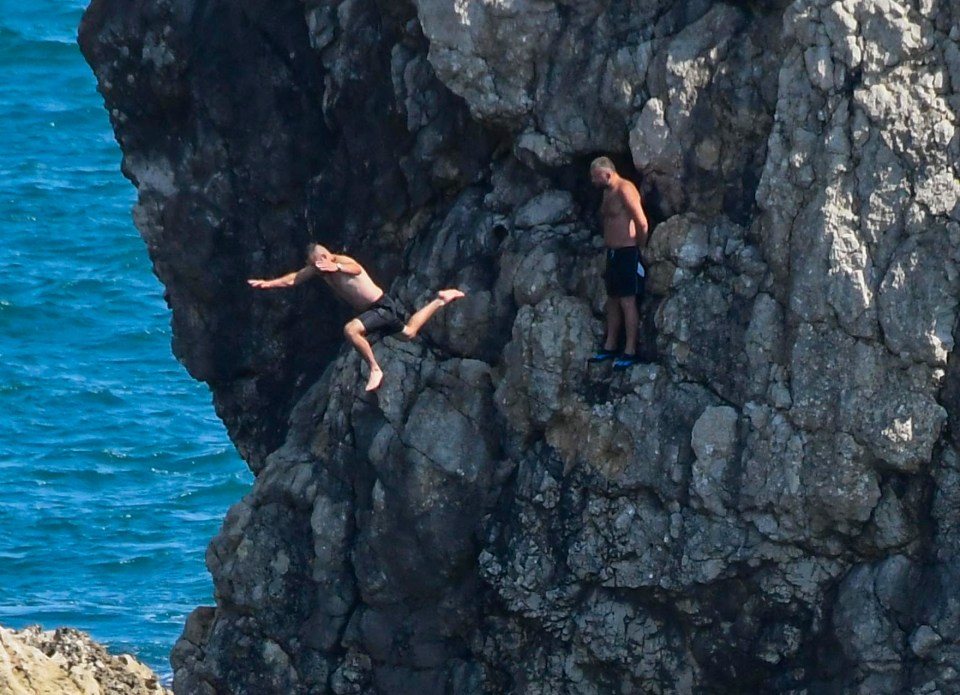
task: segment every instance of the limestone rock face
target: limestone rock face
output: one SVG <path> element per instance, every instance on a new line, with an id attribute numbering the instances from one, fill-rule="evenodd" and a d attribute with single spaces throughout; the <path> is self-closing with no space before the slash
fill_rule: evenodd
<path id="1" fill-rule="evenodd" d="M 36 626 L 17 631 L 0 627 L 0 695 L 170 695 L 170 691 L 161 686 L 157 677 L 150 669 L 129 655 L 113 656 L 84 633 L 68 628 L 46 631 Z"/>
<path id="2" fill-rule="evenodd" d="M 174 351 L 194 376 L 210 384 L 217 409 L 257 476 L 253 491 L 233 507 L 207 553 L 217 604 L 194 611 L 173 654 L 177 693 L 473 694 L 742 693 L 960 693 L 960 439 L 960 367 L 954 355 L 960 294 L 959 4 L 949 1 L 807 0 L 741 3 L 500 0 L 93 0 L 79 32 L 124 152 L 124 170 L 140 190 L 135 216 L 173 309 Z M 459 286 L 468 296 L 442 310 L 414 343 L 385 337 L 374 346 L 387 378 L 378 393 L 364 394 L 365 366 L 340 337 L 346 311 L 320 286 L 263 294 L 243 281 L 297 269 L 310 238 L 356 257 L 404 306 L 417 308 L 442 287 Z M 586 361 L 603 335 L 602 246 L 587 164 L 607 153 L 641 189 L 654 230 L 646 250 L 640 365 L 621 373 Z"/>

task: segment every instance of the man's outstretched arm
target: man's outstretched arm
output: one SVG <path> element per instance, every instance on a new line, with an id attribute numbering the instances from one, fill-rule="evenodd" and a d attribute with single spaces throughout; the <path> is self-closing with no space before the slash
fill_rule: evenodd
<path id="1" fill-rule="evenodd" d="M 247 281 L 250 286 L 260 289 L 268 289 L 292 287 L 308 280 L 315 276 L 317 271 L 311 264 L 301 269 L 273 279 L 248 279 Z"/>

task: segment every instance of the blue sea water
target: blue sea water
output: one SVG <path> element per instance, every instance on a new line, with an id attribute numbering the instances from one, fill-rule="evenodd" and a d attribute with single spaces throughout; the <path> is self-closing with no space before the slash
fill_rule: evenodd
<path id="1" fill-rule="evenodd" d="M 169 680 L 168 654 L 191 608 L 212 602 L 212 583 L 203 563 L 204 551 L 229 506 L 248 490 L 252 479 L 215 416 L 206 387 L 191 380 L 170 352 L 169 313 L 130 214 L 136 192 L 119 172 L 121 157 L 93 78 L 76 45 L 76 31 L 86 0 L 0 0 L 0 229 L 0 624 L 14 628 L 36 623 L 48 628 L 65 625 L 84 629 L 113 651 L 134 653 Z"/>

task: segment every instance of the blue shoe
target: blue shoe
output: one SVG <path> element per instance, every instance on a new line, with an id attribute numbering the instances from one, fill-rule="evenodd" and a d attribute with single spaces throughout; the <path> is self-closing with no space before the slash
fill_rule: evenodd
<path id="1" fill-rule="evenodd" d="M 592 357 L 588 359 L 588 362 L 597 363 L 616 358 L 619 353 L 615 350 L 609 350 L 602 348 L 595 353 Z"/>
<path id="2" fill-rule="evenodd" d="M 633 355 L 624 353 L 615 362 L 613 368 L 616 370 L 624 370 L 640 362 L 637 355 Z"/>

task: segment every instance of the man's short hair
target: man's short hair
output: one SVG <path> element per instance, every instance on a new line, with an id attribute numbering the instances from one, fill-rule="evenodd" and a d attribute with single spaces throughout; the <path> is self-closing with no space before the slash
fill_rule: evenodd
<path id="1" fill-rule="evenodd" d="M 591 162 L 590 167 L 591 171 L 598 169 L 607 170 L 616 173 L 616 168 L 612 160 L 606 156 L 601 156 L 596 158 Z"/>
<path id="2" fill-rule="evenodd" d="M 329 253 L 330 251 L 320 244 L 315 242 L 312 242 L 308 244 L 306 251 L 306 256 L 309 261 L 313 261 L 314 257 L 317 252 L 325 252 Z"/>

